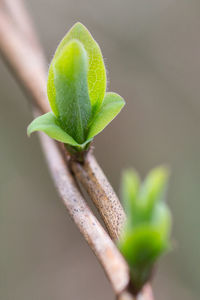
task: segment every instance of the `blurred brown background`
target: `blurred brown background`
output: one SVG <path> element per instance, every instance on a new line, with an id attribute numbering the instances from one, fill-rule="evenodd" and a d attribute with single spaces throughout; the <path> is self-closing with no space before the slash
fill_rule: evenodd
<path id="1" fill-rule="evenodd" d="M 200 186 L 200 142 L 199 138 L 200 118 L 200 2 L 196 0 L 191 1 L 181 0 L 92 0 L 27 0 L 26 5 L 32 15 L 49 61 L 50 61 L 57 45 L 68 29 L 78 20 L 86 25 L 100 45 L 104 55 L 109 73 L 109 90 L 117 92 L 126 99 L 127 105 L 118 118 L 101 134 L 95 140 L 95 154 L 117 193 L 119 189 L 120 171 L 127 166 L 134 166 L 143 176 L 154 166 L 163 163 L 171 165 L 172 173 L 168 196 L 168 200 L 174 216 L 173 236 L 174 250 L 160 261 L 154 283 L 156 299 L 165 300 L 169 299 L 196 300 L 200 298 L 200 238 L 199 234 L 200 220 L 199 216 L 200 208 L 199 190 Z M 1 60 L 0 65 L 0 88 L 1 98 L 0 123 L 0 300 L 53 300 L 76 299 L 87 300 L 114 299 L 110 286 L 94 256 L 70 219 L 53 186 L 36 135 L 29 140 L 26 135 L 26 128 L 32 117 L 25 97 Z"/>

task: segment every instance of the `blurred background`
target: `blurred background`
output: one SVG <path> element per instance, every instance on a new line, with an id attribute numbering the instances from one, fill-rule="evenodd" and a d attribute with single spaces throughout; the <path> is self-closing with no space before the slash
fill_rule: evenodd
<path id="1" fill-rule="evenodd" d="M 49 63 L 59 42 L 75 21 L 80 21 L 86 25 L 100 45 L 107 65 L 109 82 L 108 90 L 117 92 L 125 98 L 127 104 L 121 113 L 104 132 L 95 138 L 95 155 L 116 191 L 119 192 L 119 186 L 121 170 L 128 166 L 134 166 L 143 177 L 152 167 L 165 162 L 171 166 L 172 173 L 168 194 L 168 201 L 174 216 L 173 233 L 173 250 L 159 262 L 154 282 L 155 296 L 157 300 L 177 299 L 186 300 L 196 300 L 200 298 L 200 234 L 200 203 L 199 198 L 200 176 L 200 141 L 199 137 L 200 119 L 200 33 L 200 1 L 172 0 L 55 0 L 27 0 L 26 5 L 33 18 Z M 87 300 L 114 299 L 110 286 L 94 256 L 68 215 L 54 188 L 36 135 L 29 140 L 26 135 L 26 127 L 32 119 L 30 108 L 24 95 L 1 60 L 0 63 L 0 88 L 1 98 L 0 123 L 0 300 L 53 300 L 76 299 Z"/>

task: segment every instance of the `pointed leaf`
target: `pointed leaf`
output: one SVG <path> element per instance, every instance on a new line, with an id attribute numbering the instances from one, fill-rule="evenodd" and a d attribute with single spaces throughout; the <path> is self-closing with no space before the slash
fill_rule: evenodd
<path id="1" fill-rule="evenodd" d="M 30 137 L 30 134 L 36 131 L 41 131 L 45 132 L 48 136 L 58 141 L 74 146 L 79 146 L 79 144 L 69 135 L 61 128 L 55 116 L 52 112 L 49 112 L 33 120 L 31 124 L 28 126 L 27 133 Z"/>
<path id="2" fill-rule="evenodd" d="M 128 219 L 130 219 L 134 218 L 135 211 L 136 207 L 136 202 L 140 184 L 140 179 L 137 173 L 137 172 L 132 169 L 127 169 L 127 170 L 123 172 L 122 176 L 121 191 L 123 202 L 126 214 L 128 215 Z"/>
<path id="3" fill-rule="evenodd" d="M 139 200 L 145 211 L 147 215 L 151 214 L 156 204 L 156 202 L 162 201 L 166 189 L 167 181 L 169 176 L 169 172 L 167 168 L 165 167 L 159 167 L 154 169 L 148 174 L 141 188 L 139 195 Z"/>
<path id="4" fill-rule="evenodd" d="M 56 90 L 56 100 L 58 112 L 59 113 L 58 118 L 64 130 L 76 140 L 80 144 L 85 141 L 86 135 L 87 124 L 90 118 L 91 114 L 91 106 L 89 97 L 88 93 L 87 80 L 87 74 L 88 64 L 87 55 L 81 43 L 76 40 L 73 40 L 65 46 L 62 50 L 59 56 L 55 59 L 53 67 L 54 71 L 54 82 Z"/>
<path id="5" fill-rule="evenodd" d="M 87 81 L 88 83 L 90 102 L 91 100 L 92 110 L 94 114 L 99 109 L 104 98 L 105 93 L 106 89 L 106 72 L 101 51 L 98 45 L 89 32 L 85 26 L 80 23 L 76 23 L 66 35 L 61 42 L 58 47 L 49 69 L 49 72 L 47 86 L 47 92 L 51 107 L 56 116 L 58 115 L 56 100 L 56 92 L 54 84 L 54 76 L 53 65 L 54 61 L 60 54 L 65 46 L 73 39 L 75 39 L 82 43 L 87 53 L 89 69 L 88 70 Z"/>
<path id="6" fill-rule="evenodd" d="M 87 136 L 88 139 L 92 138 L 103 130 L 117 115 L 121 110 L 125 104 L 125 101 L 118 94 L 109 92 L 110 93 L 106 93 L 102 106 L 89 128 L 88 137 Z"/>
<path id="7" fill-rule="evenodd" d="M 160 204 L 159 202 L 155 209 L 151 223 L 154 226 L 158 228 L 162 235 L 163 239 L 166 239 L 164 240 L 169 241 L 169 234 L 171 230 L 171 228 L 172 220 L 170 211 L 166 204 L 167 203 L 161 202 Z M 168 242 L 168 248 L 169 246 L 170 242 L 169 244 Z"/>

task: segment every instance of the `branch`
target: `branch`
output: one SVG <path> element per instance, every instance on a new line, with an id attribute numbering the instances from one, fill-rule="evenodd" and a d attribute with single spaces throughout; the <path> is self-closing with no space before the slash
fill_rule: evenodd
<path id="1" fill-rule="evenodd" d="M 114 244 L 90 210 L 84 200 L 80 192 L 61 155 L 56 143 L 43 134 L 40 134 L 40 138 L 44 153 L 54 182 L 61 197 L 71 216 L 91 248 L 102 265 L 112 285 L 114 291 L 116 295 L 120 294 L 127 285 L 129 280 L 128 266 Z M 41 70 L 38 68 L 29 70 L 29 66 L 25 65 L 28 63 L 32 64 L 32 60 L 31 47 L 24 47 L 24 41 L 20 34 L 16 30 L 16 33 L 8 17 L 0 12 L 0 48 L 6 58 L 7 61 L 14 71 L 21 83 L 25 86 L 26 90 L 31 94 L 34 100 L 39 95 L 45 96 L 41 93 L 34 94 L 35 83 L 40 87 L 37 82 L 37 71 Z M 44 105 L 41 110 L 46 109 L 46 105 L 44 101 Z M 28 59 L 22 55 L 20 54 L 28 55 Z M 37 98 L 41 100 L 41 96 Z M 31 74 L 31 79 L 28 75 Z"/>
<path id="2" fill-rule="evenodd" d="M 29 35 L 34 31 L 30 29 L 27 30 L 29 34 L 27 40 L 27 32 L 24 40 L 24 32 L 21 27 L 26 24 L 22 24 L 22 20 L 28 20 L 27 16 L 20 18 L 21 14 L 23 17 L 25 10 L 23 9 L 19 14 L 19 8 L 23 6 L 20 4 L 14 19 L 16 25 L 18 17 L 20 20 L 20 33 L 13 30 L 13 25 L 9 18 L 4 14 L 0 13 L 0 19 L 1 51 L 5 59 L 12 70 L 25 90 L 26 94 L 30 97 L 40 110 L 43 113 L 47 113 L 50 109 L 44 89 L 46 85 L 46 66 L 43 52 L 39 49 L 38 42 L 34 34 L 32 40 Z M 119 236 L 122 225 L 125 219 L 125 215 L 120 202 L 104 174 L 92 155 L 91 155 L 86 158 L 85 164 L 81 166 L 78 162 L 73 162 L 73 171 L 78 180 L 82 183 L 97 207 L 108 230 L 112 238 L 116 240 Z M 10 1 L 6 1 L 8 8 L 12 7 Z M 28 22 L 27 28 L 30 27 L 31 22 Z M 12 17 L 14 13 L 13 8 L 11 11 Z M 17 2 L 22 3 L 19 0 Z"/>
<path id="3" fill-rule="evenodd" d="M 120 202 L 117 197 L 113 189 L 97 162 L 94 156 L 89 152 L 83 165 L 77 162 L 71 161 L 71 167 L 76 177 L 81 183 L 93 201 L 95 205 L 100 213 L 105 224 L 112 239 L 116 240 L 119 238 L 121 229 L 123 224 L 125 220 L 125 214 Z"/>
<path id="4" fill-rule="evenodd" d="M 115 246 L 89 209 L 80 193 L 64 161 L 57 143 L 40 134 L 45 156 L 55 184 L 62 199 L 74 221 L 92 249 L 102 265 L 112 285 L 114 291 L 120 300 L 131 299 L 135 299 L 128 291 L 129 277 L 127 264 Z M 17 15 L 16 10 L 12 9 L 12 2 L 4 0 L 10 17 L 1 8 L 0 15 L 0 50 L 5 60 L 19 81 L 28 96 L 39 109 L 42 114 L 50 110 L 45 91 L 46 81 L 46 64 L 42 50 L 40 46 L 28 15 L 20 0 L 17 0 Z M 125 219 L 125 214 L 117 197 L 102 171 L 92 155 L 90 154 L 87 158 L 85 164 L 81 165 L 76 162 L 72 162 L 72 168 L 75 175 L 83 185 L 98 208 L 112 238 L 117 239 L 121 230 L 121 226 Z M 142 294 L 143 299 L 153 300 L 151 293 L 151 288 L 147 285 Z"/>
<path id="5" fill-rule="evenodd" d="M 71 216 L 91 248 L 102 265 L 112 285 L 114 291 L 117 295 L 120 294 L 127 285 L 129 281 L 129 275 L 128 268 L 123 258 L 114 244 L 90 210 L 77 187 L 74 179 L 67 168 L 58 148 L 55 142 L 45 135 L 41 133 L 40 138 L 50 172 L 59 193 Z"/>

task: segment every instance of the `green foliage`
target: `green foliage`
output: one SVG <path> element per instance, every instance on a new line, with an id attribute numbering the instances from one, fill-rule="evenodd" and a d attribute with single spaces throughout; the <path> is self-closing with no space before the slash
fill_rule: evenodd
<path id="1" fill-rule="evenodd" d="M 63 129 L 70 135 L 79 143 L 83 143 L 85 138 L 88 122 L 91 116 L 91 106 L 88 92 L 87 83 L 87 70 L 88 66 L 87 55 L 81 43 L 76 40 L 72 40 L 68 45 L 64 47 L 61 53 L 55 61 L 54 66 L 54 83 L 56 91 L 57 99 L 60 101 L 57 101 L 57 106 L 59 113 L 58 119 L 60 120 L 60 124 L 63 125 Z"/>
<path id="2" fill-rule="evenodd" d="M 87 138 L 90 139 L 92 138 L 104 129 L 115 117 L 120 111 L 124 105 L 124 101 L 119 95 L 115 93 L 109 92 L 110 93 L 106 93 L 102 104 L 99 112 L 95 117 L 91 123 L 89 129 Z"/>
<path id="3" fill-rule="evenodd" d="M 162 167 L 158 167 L 150 172 L 142 184 L 141 185 L 139 177 L 134 170 L 129 170 L 125 171 L 122 177 L 122 197 L 127 217 L 127 221 L 124 226 L 123 231 L 118 244 L 120 250 L 129 264 L 133 285 L 136 292 L 140 290 L 143 285 L 150 277 L 153 265 L 158 257 L 163 253 L 168 250 L 170 245 L 169 238 L 171 226 L 171 218 L 169 210 L 164 201 L 164 198 L 168 176 L 168 172 L 166 168 Z"/>
<path id="4" fill-rule="evenodd" d="M 74 151 L 81 151 L 86 149 L 93 138 L 107 126 L 116 116 L 125 104 L 124 100 L 118 95 L 114 93 L 106 93 L 106 72 L 100 48 L 87 29 L 80 23 L 76 23 L 66 35 L 59 45 L 53 58 L 49 69 L 47 87 L 47 92 L 52 112 L 37 118 L 29 125 L 28 130 L 29 135 L 33 132 L 38 130 L 43 131 L 49 136 L 70 146 L 74 147 Z"/>

